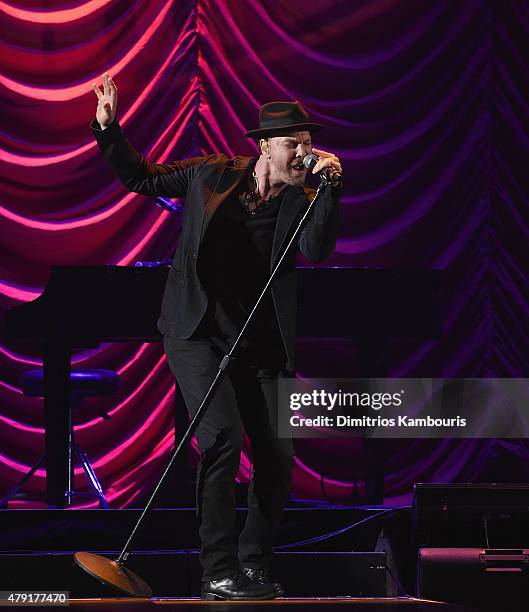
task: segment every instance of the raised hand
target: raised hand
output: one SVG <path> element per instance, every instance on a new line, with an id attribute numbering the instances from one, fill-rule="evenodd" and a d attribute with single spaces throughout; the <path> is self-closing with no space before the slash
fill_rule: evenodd
<path id="1" fill-rule="evenodd" d="M 96 112 L 96 119 L 103 130 L 114 120 L 116 114 L 118 98 L 117 88 L 107 72 L 102 76 L 103 82 L 103 91 L 102 93 L 94 81 L 92 87 L 98 98 L 98 104 Z"/>

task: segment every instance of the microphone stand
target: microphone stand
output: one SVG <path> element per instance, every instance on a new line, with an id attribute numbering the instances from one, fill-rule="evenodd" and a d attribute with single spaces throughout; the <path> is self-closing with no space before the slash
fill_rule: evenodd
<path id="1" fill-rule="evenodd" d="M 129 555 L 128 549 L 139 527 L 150 508 L 161 486 L 177 457 L 191 439 L 199 425 L 218 387 L 223 380 L 243 337 L 263 299 L 275 278 L 280 267 L 289 249 L 297 237 L 323 187 L 328 183 L 323 175 L 314 197 L 311 201 L 273 269 L 258 299 L 228 353 L 224 355 L 217 372 L 199 407 L 165 469 L 118 557 L 114 560 L 88 552 L 75 552 L 74 557 L 75 562 L 90 575 L 104 583 L 114 587 L 128 595 L 139 597 L 148 597 L 152 596 L 152 590 L 144 581 L 124 565 Z"/>

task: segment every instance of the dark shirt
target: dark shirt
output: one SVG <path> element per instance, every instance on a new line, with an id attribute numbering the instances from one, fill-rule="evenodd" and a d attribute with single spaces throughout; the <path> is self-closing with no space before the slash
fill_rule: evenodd
<path id="1" fill-rule="evenodd" d="M 238 196 L 248 187 L 247 174 L 239 186 L 223 203 L 212 218 L 205 235 L 198 264 L 198 275 L 208 295 L 208 308 L 205 316 L 195 335 L 219 338 L 231 344 L 237 336 L 269 278 L 272 246 L 279 210 L 285 189 L 264 208 L 251 216 L 243 207 Z M 245 335 L 246 340 L 242 345 L 247 360 L 263 365 L 285 361 L 284 350 L 271 294 L 269 289 L 254 317 L 254 322 Z M 253 171 L 255 163 L 250 163 L 248 173 Z"/>

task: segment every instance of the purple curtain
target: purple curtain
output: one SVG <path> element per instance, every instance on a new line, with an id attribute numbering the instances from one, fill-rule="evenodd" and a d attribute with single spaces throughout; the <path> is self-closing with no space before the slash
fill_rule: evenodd
<path id="1" fill-rule="evenodd" d="M 446 376 L 509 377 L 528 375 L 529 341 L 527 238 L 529 234 L 528 190 L 529 116 L 529 8 L 526 2 L 483 0 L 407 0 L 304 1 L 242 0 L 100 0 L 84 1 L 12 0 L 0 3 L 1 42 L 0 225 L 2 252 L 0 303 L 3 311 L 41 295 L 50 265 L 129 264 L 171 256 L 178 238 L 180 221 L 144 197 L 127 193 L 107 168 L 88 129 L 97 103 L 90 84 L 108 70 L 119 88 L 119 118 L 130 141 L 151 160 L 162 161 L 209 153 L 254 154 L 256 149 L 243 133 L 256 126 L 258 106 L 273 99 L 300 99 L 314 120 L 327 125 L 314 144 L 341 157 L 345 179 L 341 228 L 336 253 L 324 265 L 432 268 L 443 270 L 443 336 L 438 342 L 392 344 L 391 376 Z M 151 489 L 169 457 L 173 438 L 172 379 L 158 344 L 105 344 L 94 350 L 76 352 L 74 362 L 77 367 L 106 367 L 119 371 L 123 383 L 115 397 L 88 401 L 77 417 L 76 435 L 92 459 L 113 507 L 137 506 Z M 418 440 L 389 441 L 386 445 L 386 503 L 407 503 L 413 482 L 486 481 L 522 482 L 528 479 L 529 446 L 524 440 Z M 0 346 L 0 481 L 3 490 L 15 483 L 44 450 L 42 400 L 22 396 L 19 375 L 41 364 L 39 348 L 3 339 Z M 356 488 L 363 491 L 366 465 L 362 441 L 298 440 L 293 493 L 302 497 L 348 501 Z M 298 348 L 299 373 L 307 377 L 355 376 L 355 350 L 347 341 L 323 340 L 317 343 L 300 340 Z M 30 500 L 18 504 L 35 506 L 45 486 L 44 469 L 26 485 Z M 248 447 L 241 461 L 240 479 L 249 477 Z M 112 415 L 109 421 L 98 416 L 101 405 Z M 77 472 L 78 489 L 88 487 L 83 475 Z"/>

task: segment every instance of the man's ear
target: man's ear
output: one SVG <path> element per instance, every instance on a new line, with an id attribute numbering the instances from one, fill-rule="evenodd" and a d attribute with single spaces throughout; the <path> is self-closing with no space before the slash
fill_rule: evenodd
<path id="1" fill-rule="evenodd" d="M 268 139 L 261 139 L 260 142 L 260 149 L 262 154 L 270 155 L 270 143 Z"/>

